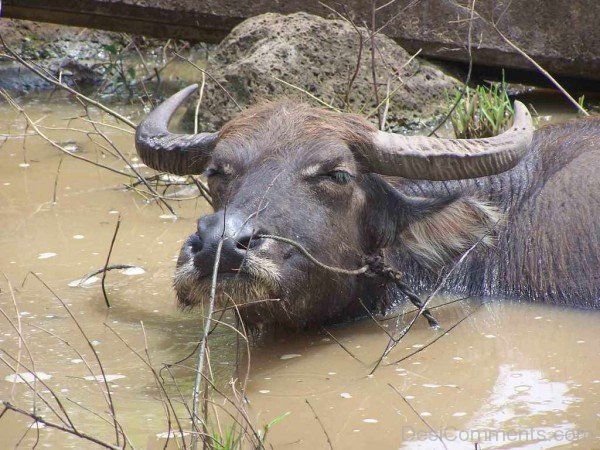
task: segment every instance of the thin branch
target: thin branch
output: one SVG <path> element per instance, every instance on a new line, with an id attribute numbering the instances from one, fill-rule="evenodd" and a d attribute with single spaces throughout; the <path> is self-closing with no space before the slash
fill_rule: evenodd
<path id="1" fill-rule="evenodd" d="M 10 48 L 6 44 L 1 34 L 0 35 L 0 41 L 7 52 L 24 66 L 45 80 L 71 93 L 79 99 L 99 108 L 134 129 L 136 128 L 136 125 L 130 120 L 99 102 L 92 99 L 80 93 L 74 89 L 64 84 L 59 80 L 45 73 L 33 63 L 27 61 Z"/>
<path id="2" fill-rule="evenodd" d="M 89 279 L 94 276 L 108 271 L 115 270 L 129 269 L 138 267 L 138 266 L 126 264 L 111 264 L 113 265 L 108 265 L 104 267 L 89 273 L 82 277 L 76 286 L 80 286 L 83 284 Z"/>
<path id="3" fill-rule="evenodd" d="M 447 449 L 446 445 L 442 438 L 421 415 L 416 410 L 400 392 L 390 383 L 387 384 L 400 396 L 409 407 L 417 416 L 423 424 L 425 424 L 430 431 L 436 436 L 444 448 Z"/>
<path id="4" fill-rule="evenodd" d="M 189 59 L 183 56 L 176 52 L 173 53 L 182 60 L 188 63 L 196 69 L 200 71 L 207 76 L 221 88 L 226 94 L 231 101 L 235 104 L 239 111 L 242 111 L 242 108 L 233 97 L 229 91 L 215 78 L 209 73 L 205 70 L 194 63 Z"/>
<path id="5" fill-rule="evenodd" d="M 0 90 L 0 95 L 8 101 L 11 106 L 24 116 L 30 126 L 35 130 L 37 134 L 53 146 L 62 152 L 72 157 L 92 164 L 118 174 L 131 178 L 131 175 L 111 167 L 86 158 L 75 153 L 70 152 L 65 148 L 51 139 L 42 132 L 36 122 L 32 120 L 29 116 L 14 100 L 5 90 Z"/>
<path id="6" fill-rule="evenodd" d="M 548 71 L 547 71 L 540 65 L 531 57 L 500 31 L 494 23 L 490 24 L 500 37 L 510 46 L 514 49 L 526 59 L 554 85 L 567 99 L 571 103 L 583 114 L 586 116 L 590 115 L 551 75 Z"/>
<path id="7" fill-rule="evenodd" d="M 215 255 L 208 309 L 200 343 L 195 381 L 194 386 L 192 404 L 192 426 L 194 430 L 197 430 L 196 420 L 198 408 L 200 386 L 203 374 L 204 364 L 208 335 L 210 328 L 210 323 L 214 309 L 218 271 L 224 239 L 222 236 L 218 243 Z M 192 437 L 192 449 L 197 450 L 197 437 Z"/>
<path id="8" fill-rule="evenodd" d="M 472 0 L 470 11 L 470 16 L 467 37 L 468 66 L 468 68 L 463 89 L 459 91 L 459 95 L 455 102 L 448 112 L 444 117 L 429 134 L 430 137 L 434 135 L 447 121 L 452 115 L 460 103 L 468 87 L 472 73 L 473 64 L 472 53 L 472 27 L 475 11 L 475 0 Z"/>
<path id="9" fill-rule="evenodd" d="M 105 282 L 108 270 L 107 269 L 113 249 L 116 238 L 120 227 L 121 221 L 121 215 L 119 214 L 113 235 L 111 241 L 105 264 L 102 270 L 102 276 L 101 285 L 103 294 L 107 308 L 110 308 L 111 306 L 105 286 Z"/>
<path id="10" fill-rule="evenodd" d="M 291 239 L 279 236 L 273 235 L 257 235 L 258 238 L 270 239 L 286 243 L 294 247 L 300 251 L 306 257 L 312 262 L 318 266 L 332 272 L 348 275 L 360 275 L 366 273 L 370 266 L 366 265 L 357 269 L 346 269 L 330 266 L 321 262 L 311 255 L 306 248 L 299 243 Z"/>
<path id="11" fill-rule="evenodd" d="M 116 412 L 110 389 L 103 364 L 94 346 L 70 309 L 64 301 L 34 272 L 29 272 L 58 300 L 69 315 L 84 338 L 88 346 L 91 350 L 95 358 L 101 372 L 102 380 L 105 384 L 109 408 L 112 416 L 115 430 L 117 446 L 119 445 L 120 439 L 119 426 L 116 415 Z"/>
<path id="12" fill-rule="evenodd" d="M 479 305 L 476 309 L 470 312 L 466 315 L 449 328 L 422 347 L 421 347 L 407 355 L 394 362 L 387 364 L 388 365 L 394 365 L 404 361 L 417 354 L 423 351 L 435 343 L 454 329 L 467 319 L 477 312 L 482 305 Z"/>
<path id="13" fill-rule="evenodd" d="M 345 346 L 331 333 L 326 329 L 322 328 L 325 333 L 332 339 L 347 353 L 354 359 L 364 365 L 364 363 L 356 356 Z"/>
<path id="14" fill-rule="evenodd" d="M 17 407 L 6 401 L 1 401 L 6 410 L 10 410 L 23 415 L 29 417 L 37 422 L 45 425 L 45 426 L 59 430 L 86 440 L 101 446 L 102 447 L 113 450 L 122 450 L 121 446 L 116 446 L 101 440 L 95 437 L 71 428 L 50 422 L 37 415 Z M 1 416 L 4 415 L 4 410 Z"/>
<path id="15" fill-rule="evenodd" d="M 299 91 L 303 93 L 319 103 L 324 106 L 337 112 L 342 112 L 341 110 L 319 98 L 301 87 L 298 86 L 281 79 L 271 74 L 271 78 L 272 78 L 287 86 Z"/>
<path id="16" fill-rule="evenodd" d="M 309 399 L 305 399 L 305 401 L 308 406 L 311 410 L 312 411 L 315 418 L 319 424 L 322 430 L 326 437 L 328 445 L 330 449 L 331 450 L 334 448 L 328 433 L 323 423 L 317 414 L 315 410 L 308 400 Z"/>

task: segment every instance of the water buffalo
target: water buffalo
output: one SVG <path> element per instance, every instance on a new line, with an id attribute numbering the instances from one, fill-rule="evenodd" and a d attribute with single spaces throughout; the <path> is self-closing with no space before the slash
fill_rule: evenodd
<path id="1" fill-rule="evenodd" d="M 534 133 L 529 112 L 517 101 L 513 126 L 503 134 L 487 139 L 457 140 L 405 136 L 379 131 L 358 116 L 338 113 L 288 101 L 269 103 L 246 110 L 217 132 L 188 135 L 174 134 L 166 129 L 172 114 L 197 87 L 191 85 L 162 103 L 137 128 L 136 145 L 140 157 L 150 168 L 182 175 L 206 173 L 216 212 L 199 218 L 196 232 L 186 240 L 178 260 L 174 283 L 180 305 L 194 306 L 207 299 L 218 241 L 224 238 L 218 274 L 220 302 L 232 301 L 240 305 L 255 302 L 239 310 L 248 324 L 272 324 L 297 328 L 350 318 L 365 313 L 358 299 L 373 308 L 381 298 L 392 304 L 400 292 L 378 278 L 333 274 L 308 261 L 294 246 L 259 236 L 269 234 L 292 238 L 325 264 L 347 268 L 359 267 L 365 256 L 381 254 L 405 273 L 406 280 L 422 292 L 432 289 L 441 270 L 476 242 L 481 242 L 448 281 L 448 290 L 473 295 L 508 296 L 550 303 L 597 307 L 600 288 L 600 163 L 600 120 L 592 118 L 546 127 Z M 262 299 L 281 299 L 277 302 L 256 302 Z"/>

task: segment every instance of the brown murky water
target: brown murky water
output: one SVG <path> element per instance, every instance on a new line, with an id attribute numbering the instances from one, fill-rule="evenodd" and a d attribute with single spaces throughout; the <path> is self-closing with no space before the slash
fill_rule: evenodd
<path id="1" fill-rule="evenodd" d="M 329 329 L 356 359 L 323 333 L 307 333 L 270 339 L 253 347 L 248 391 L 250 416 L 259 427 L 289 412 L 269 433 L 268 441 L 275 448 L 308 449 L 329 448 L 323 426 L 334 449 L 389 448 L 418 449 L 442 448 L 473 449 L 478 441 L 482 448 L 600 448 L 600 313 L 496 301 L 480 306 L 472 300 L 436 309 L 436 315 L 446 330 L 473 311 L 460 325 L 426 349 L 396 364 L 440 335 L 420 322 L 371 377 L 368 373 L 387 343 L 387 335 L 370 320 Z M 180 218 L 175 220 L 155 203 L 147 204 L 139 194 L 121 188 L 128 178 L 65 156 L 56 177 L 62 154 L 38 137 L 14 137 L 5 141 L 0 150 L 1 257 L 0 306 L 26 338 L 27 346 L 19 346 L 16 332 L 5 317 L 0 317 L 0 355 L 14 367 L 9 355 L 21 355 L 19 373 L 34 369 L 59 396 L 80 430 L 112 441 L 111 426 L 91 412 L 107 417 L 107 405 L 96 381 L 88 377 L 100 374 L 93 356 L 65 308 L 29 271 L 37 273 L 70 308 L 101 357 L 110 385 L 119 420 L 137 448 L 163 448 L 157 436 L 168 428 L 153 376 L 143 362 L 106 327 L 106 323 L 139 353 L 147 346 L 153 365 L 177 361 L 192 351 L 199 337 L 201 319 L 197 313 L 181 313 L 175 308 L 171 282 L 174 260 L 182 241 L 194 227 L 195 218 L 209 209 L 201 199 L 172 202 Z M 63 98 L 24 102 L 28 113 L 47 127 L 90 128 L 78 117 L 81 109 Z M 226 383 L 236 359 L 236 342 L 232 332 L 219 327 L 210 341 L 213 372 Z M 106 284 L 113 308 L 105 308 L 99 279 L 77 288 L 69 285 L 103 265 L 119 213 L 123 219 L 110 262 L 144 268 L 109 272 Z M 23 437 L 32 421 L 8 412 L 0 421 L 0 448 L 12 448 L 21 440 L 22 448 L 31 448 L 38 438 L 35 426 Z M 72 130 L 44 130 L 58 142 L 73 141 L 84 156 L 126 171 L 125 164 L 109 155 L 104 156 L 85 135 Z M 13 371 L 0 363 L 0 398 L 30 410 L 33 396 L 26 384 L 11 382 Z M 39 429 L 39 448 L 95 448 L 87 443 L 46 427 Z M 0 133 L 26 134 L 25 123 L 7 104 L 0 104 Z M 116 129 L 105 129 L 113 141 L 134 159 L 132 136 Z M 193 377 L 188 371 L 175 370 L 178 386 L 189 399 Z M 49 420 L 57 421 L 38 399 L 37 408 Z M 37 386 L 47 399 L 46 387 Z M 320 425 L 306 401 L 318 414 Z"/>

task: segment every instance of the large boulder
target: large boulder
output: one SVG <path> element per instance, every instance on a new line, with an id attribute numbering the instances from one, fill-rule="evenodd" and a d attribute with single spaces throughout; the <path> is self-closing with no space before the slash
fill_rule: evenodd
<path id="1" fill-rule="evenodd" d="M 268 13 L 243 21 L 217 47 L 208 64 L 208 72 L 199 120 L 205 129 L 217 128 L 235 115 L 238 109 L 219 85 L 226 89 L 241 107 L 283 96 L 293 97 L 317 104 L 315 97 L 337 109 L 370 114 L 378 105 L 373 85 L 371 44 L 368 30 L 359 27 L 363 42 L 352 24 L 344 20 L 330 20 L 304 13 L 285 15 Z M 413 57 L 391 39 L 379 33 L 375 39 L 375 67 L 379 102 L 383 111 L 388 93 L 390 101 L 387 110 L 387 125 L 392 128 L 418 128 L 446 110 L 446 91 L 453 91 L 459 84 L 457 80 L 447 75 L 435 65 Z M 350 82 L 356 72 L 347 101 L 346 98 Z M 372 121 L 377 122 L 376 115 L 371 114 Z M 186 117 L 191 118 L 191 110 Z"/>

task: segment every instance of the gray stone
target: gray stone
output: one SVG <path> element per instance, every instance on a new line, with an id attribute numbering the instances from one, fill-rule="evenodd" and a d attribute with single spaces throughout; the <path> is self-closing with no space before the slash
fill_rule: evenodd
<path id="1" fill-rule="evenodd" d="M 335 108 L 365 114 L 373 113 L 378 105 L 373 86 L 370 43 L 367 30 L 359 29 L 363 35 L 362 58 L 346 103 L 346 98 L 351 78 L 356 70 L 361 47 L 358 33 L 350 23 L 342 20 L 330 20 L 304 13 L 285 15 L 268 13 L 247 20 L 236 27 L 218 46 L 208 65 L 208 73 L 226 89 L 242 108 L 263 101 L 287 96 L 318 104 L 314 96 Z M 423 125 L 421 118 L 431 118 L 446 111 L 446 91 L 453 91 L 459 84 L 457 80 L 445 74 L 437 67 L 410 55 L 391 39 L 379 34 L 375 40 L 375 65 L 379 104 L 389 95 L 387 121 L 390 126 L 419 127 Z M 201 122 L 217 127 L 234 116 L 238 109 L 216 82 L 208 76 L 199 117 Z M 193 106 L 186 115 L 189 121 Z M 376 114 L 370 115 L 376 123 Z"/>

